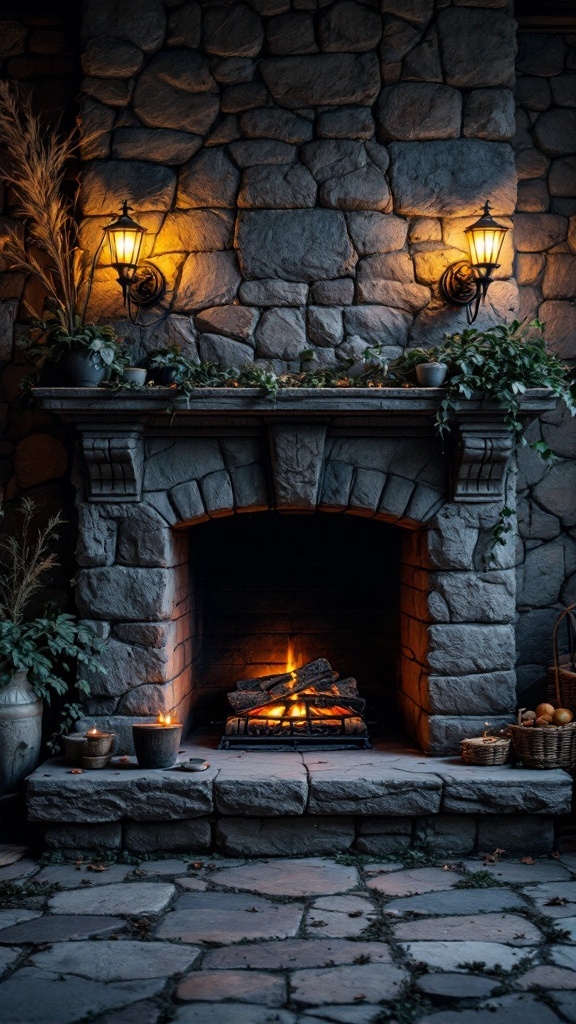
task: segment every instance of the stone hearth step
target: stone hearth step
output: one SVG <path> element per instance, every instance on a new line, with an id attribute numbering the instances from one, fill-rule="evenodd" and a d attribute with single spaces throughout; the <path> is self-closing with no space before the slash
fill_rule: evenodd
<path id="1" fill-rule="evenodd" d="M 46 761 L 28 780 L 27 799 L 29 819 L 44 826 L 46 846 L 52 849 L 129 849 L 137 852 L 218 850 L 231 856 L 268 856 L 316 854 L 351 851 L 384 857 L 422 841 L 441 855 L 470 853 L 500 846 L 510 851 L 549 852 L 553 842 L 553 816 L 569 811 L 572 786 L 571 776 L 561 770 L 539 771 L 515 768 L 466 766 L 457 758 L 430 758 L 398 744 L 383 743 L 368 751 L 298 753 L 219 751 L 205 738 L 185 744 L 179 760 L 203 756 L 211 765 L 206 771 L 192 774 L 175 770 L 148 771 L 135 768 L 111 768 L 77 774 L 59 760 Z"/>

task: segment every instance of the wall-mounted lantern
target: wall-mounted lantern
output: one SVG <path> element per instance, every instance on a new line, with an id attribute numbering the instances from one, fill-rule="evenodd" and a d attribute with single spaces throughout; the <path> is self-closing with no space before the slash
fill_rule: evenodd
<path id="1" fill-rule="evenodd" d="M 121 215 L 104 229 L 110 247 L 111 261 L 118 274 L 118 281 L 122 289 L 125 304 L 129 310 L 131 302 L 138 306 L 149 306 L 160 299 L 165 289 L 165 279 L 160 270 L 148 261 L 144 261 L 139 266 L 139 257 L 143 239 L 146 229 L 137 223 L 129 214 L 131 208 L 124 199 Z"/>
<path id="2" fill-rule="evenodd" d="M 445 299 L 452 304 L 467 307 L 467 318 L 469 323 L 473 323 L 478 314 L 480 301 L 484 301 L 489 286 L 492 282 L 491 274 L 499 265 L 498 260 L 504 238 L 508 228 L 497 223 L 490 214 L 490 203 L 486 200 L 482 216 L 476 222 L 465 229 L 471 256 L 470 262 L 464 260 L 455 262 L 448 267 L 441 278 L 440 287 Z"/>

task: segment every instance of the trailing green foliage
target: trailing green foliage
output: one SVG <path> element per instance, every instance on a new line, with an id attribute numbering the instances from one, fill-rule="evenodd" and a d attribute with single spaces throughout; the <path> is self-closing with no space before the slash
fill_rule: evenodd
<path id="1" fill-rule="evenodd" d="M 0 620 L 0 687 L 8 685 L 14 673 L 18 671 L 27 671 L 29 680 L 38 696 L 49 701 L 52 690 L 61 696 L 67 692 L 68 686 L 66 679 L 72 669 L 72 662 L 76 661 L 90 671 L 106 672 L 94 656 L 101 650 L 99 640 L 88 628 L 78 625 L 72 615 L 60 612 L 52 607 L 48 607 L 44 616 L 36 618 L 29 622 L 17 623 L 7 620 Z M 74 684 L 76 690 L 87 695 L 90 691 L 89 684 L 80 676 Z"/>
<path id="2" fill-rule="evenodd" d="M 50 518 L 45 526 L 37 527 L 34 522 L 38 511 L 30 499 L 23 499 L 16 507 L 0 537 L 0 687 L 8 685 L 16 671 L 25 671 L 37 695 L 49 701 L 52 692 L 62 695 L 68 691 L 68 682 L 74 663 L 81 665 L 85 671 L 106 672 L 95 658 L 101 647 L 100 641 L 90 629 L 77 623 L 74 617 L 48 603 L 42 614 L 30 617 L 31 602 L 44 585 L 48 574 L 58 563 L 51 546 L 63 521 L 59 515 Z M 73 687 L 80 693 L 89 694 L 89 684 L 81 677 L 76 679 Z M 0 517 L 5 516 L 5 510 L 0 508 Z"/>
<path id="3" fill-rule="evenodd" d="M 505 412 L 505 422 L 519 439 L 522 430 L 520 397 L 528 388 L 546 388 L 563 401 L 572 414 L 576 413 L 574 382 L 571 372 L 547 347 L 543 336 L 544 326 L 538 319 L 528 323 L 515 321 L 508 325 L 498 325 L 482 331 L 472 328 L 447 336 L 441 346 L 428 350 L 418 349 L 410 350 L 392 365 L 391 373 L 409 380 L 415 367 L 419 362 L 438 361 L 448 364 L 448 374 L 444 389 L 445 393 L 436 415 L 436 426 L 442 437 L 450 430 L 450 419 L 461 401 L 479 398 L 495 401 Z M 544 441 L 537 441 L 532 446 L 543 458 L 550 458 L 552 453 Z"/>

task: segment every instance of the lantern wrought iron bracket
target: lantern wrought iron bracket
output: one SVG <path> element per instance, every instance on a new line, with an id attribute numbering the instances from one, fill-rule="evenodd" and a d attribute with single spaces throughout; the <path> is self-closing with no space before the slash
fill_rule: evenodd
<path id="1" fill-rule="evenodd" d="M 160 300 L 164 295 L 166 287 L 166 281 L 162 272 L 150 261 L 142 260 L 138 266 L 128 287 L 128 296 L 130 301 L 136 305 L 146 307 L 154 304 Z"/>
<path id="2" fill-rule="evenodd" d="M 485 301 L 488 289 L 493 280 L 492 274 L 500 265 L 497 261 L 508 228 L 496 222 L 490 214 L 490 202 L 486 200 L 481 218 L 465 230 L 472 256 L 471 262 L 464 259 L 455 262 L 446 268 L 440 280 L 440 290 L 445 300 L 455 306 L 466 307 L 468 323 L 473 323 L 478 315 L 480 303 Z"/>
<path id="3" fill-rule="evenodd" d="M 166 280 L 160 269 L 149 260 L 140 260 L 140 251 L 146 230 L 131 217 L 129 212 L 132 208 L 124 199 L 121 214 L 111 223 L 104 228 L 104 237 L 107 237 L 110 247 L 112 264 L 118 273 L 118 278 L 131 321 L 141 326 L 150 326 L 154 323 L 158 323 L 164 316 L 147 324 L 140 321 L 138 316 L 140 308 L 150 306 L 160 301 L 165 294 Z M 132 310 L 132 306 L 138 308 L 135 317 Z"/>

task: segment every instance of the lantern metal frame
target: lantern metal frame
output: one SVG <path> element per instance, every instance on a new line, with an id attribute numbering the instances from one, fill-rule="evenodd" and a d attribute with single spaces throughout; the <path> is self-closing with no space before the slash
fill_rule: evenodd
<path id="1" fill-rule="evenodd" d="M 465 230 L 471 255 L 470 261 L 460 260 L 450 265 L 444 272 L 440 280 L 440 289 L 445 300 L 455 306 L 466 307 L 468 323 L 473 323 L 478 315 L 480 303 L 485 301 L 487 291 L 493 280 L 492 274 L 500 265 L 498 260 L 505 236 L 509 229 L 494 220 L 490 211 L 490 202 L 486 200 L 481 217 L 473 224 L 468 226 Z M 479 255 L 484 256 L 488 255 L 489 259 L 479 259 Z"/>
<path id="2" fill-rule="evenodd" d="M 135 323 L 139 323 L 138 319 L 132 315 L 132 306 L 143 307 L 151 306 L 160 301 L 166 291 L 166 280 L 160 269 L 148 260 L 140 260 L 140 253 L 146 229 L 136 222 L 129 213 L 132 208 L 125 199 L 122 204 L 122 212 L 117 218 L 104 228 L 104 236 L 108 241 L 112 258 L 112 265 L 118 273 L 118 282 L 121 287 L 130 318 Z M 119 251 L 114 235 L 131 234 L 135 236 L 134 244 L 128 260 L 122 259 L 124 244 Z"/>

